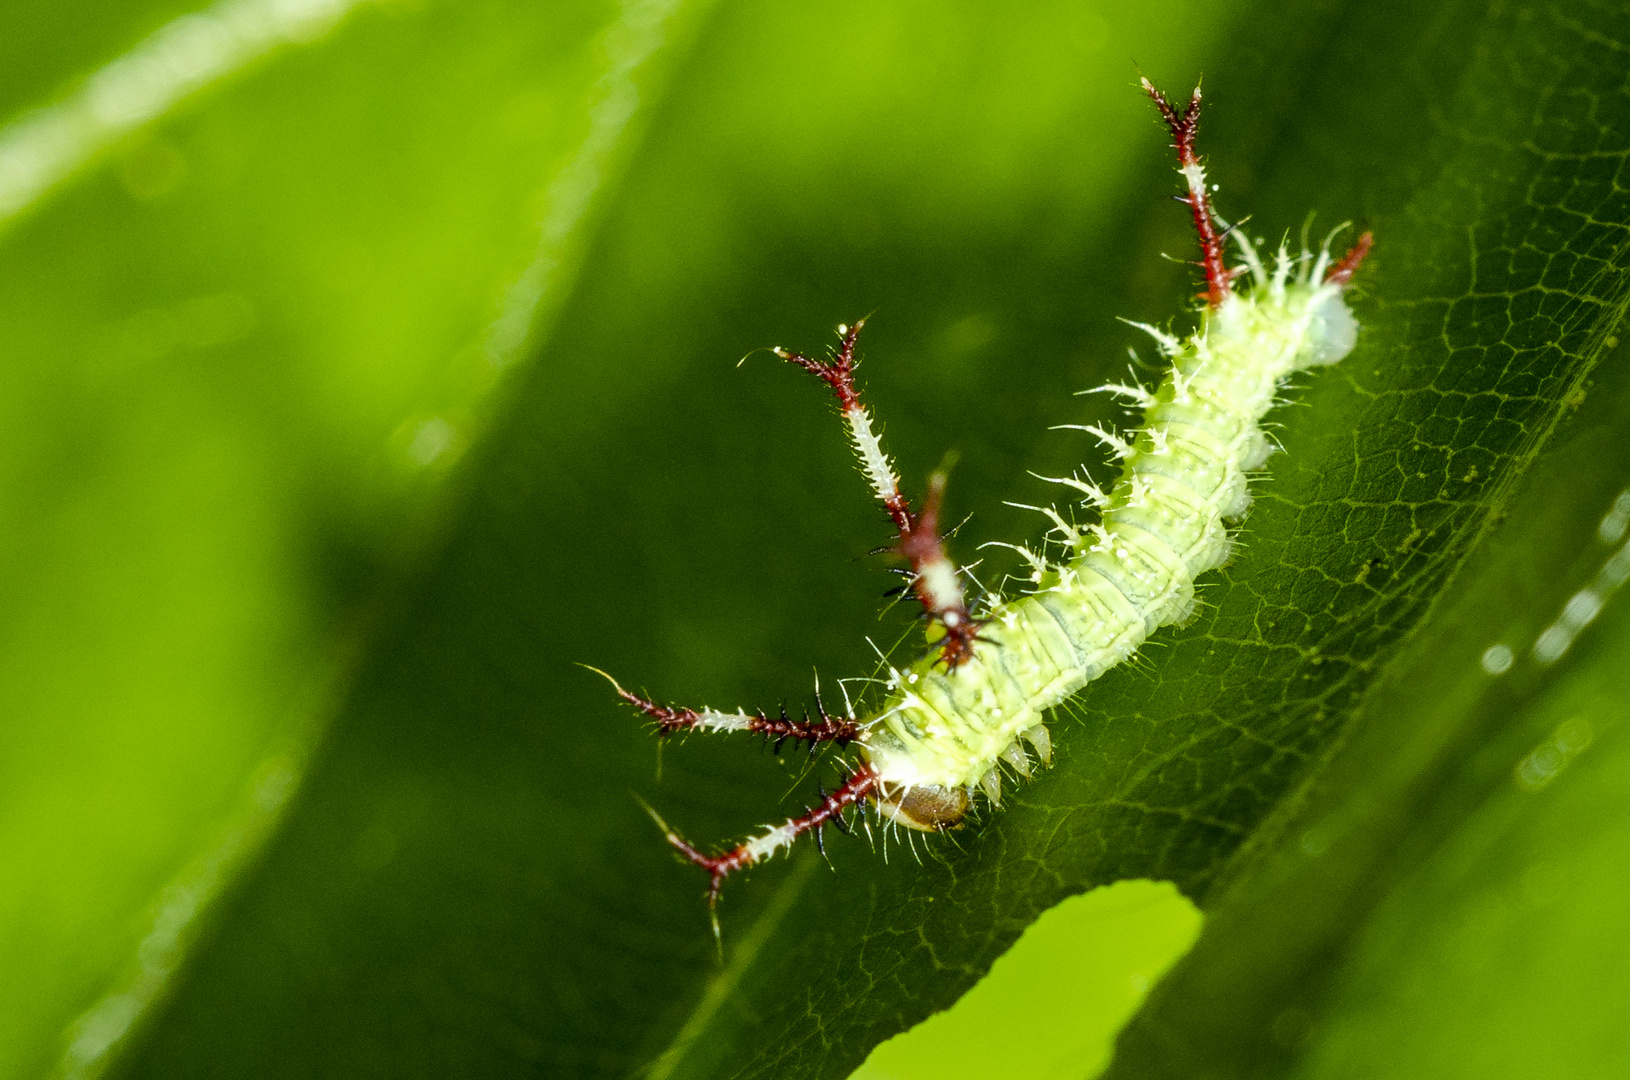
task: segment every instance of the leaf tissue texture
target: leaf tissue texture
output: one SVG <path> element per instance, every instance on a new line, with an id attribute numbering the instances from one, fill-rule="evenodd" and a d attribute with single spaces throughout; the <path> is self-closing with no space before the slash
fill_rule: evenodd
<path id="1" fill-rule="evenodd" d="M 1566 4 L 1494 10 L 1464 44 L 1475 59 L 1439 99 L 1445 163 L 1402 212 L 1375 327 L 1384 336 L 1375 367 L 1406 371 L 1392 404 L 1378 394 L 1372 414 L 1402 437 L 1380 459 L 1355 456 L 1346 484 L 1392 475 L 1391 491 L 1436 490 L 1431 522 L 1465 522 L 1446 537 L 1453 557 L 1400 597 L 1397 610 L 1425 612 L 1415 632 L 1395 646 L 1352 722 L 1349 741 L 1233 866 L 1235 881 L 1213 893 L 1205 936 L 1125 1033 L 1110 1076 L 1616 1076 L 1630 1059 L 1630 1042 L 1607 1016 L 1625 1001 L 1622 674 L 1627 653 L 1621 599 L 1600 628 L 1565 652 L 1617 586 L 1611 558 L 1624 529 L 1611 523 L 1630 471 L 1622 443 L 1630 402 L 1617 331 L 1625 310 L 1630 227 L 1630 102 L 1622 63 L 1630 17 L 1623 5 Z M 1464 556 L 1454 535 L 1477 540 Z"/>
<path id="2" fill-rule="evenodd" d="M 115 1075 L 842 1077 L 878 1042 L 956 999 L 1039 913 L 1065 897 L 1122 878 L 1169 879 L 1208 913 L 1202 939 L 1122 1037 L 1115 1076 L 1362 1075 L 1409 1069 L 1384 1046 L 1432 1042 L 1386 1007 L 1404 971 L 1447 987 L 1477 951 L 1409 902 L 1412 891 L 1483 910 L 1434 859 L 1443 850 L 1472 865 L 1497 816 L 1534 804 L 1485 802 L 1567 717 L 1536 713 L 1521 733 L 1464 704 L 1489 688 L 1478 657 L 1505 634 L 1521 653 L 1569 596 L 1595 528 L 1561 530 L 1560 505 L 1587 520 L 1624 486 L 1623 456 L 1600 450 L 1563 475 L 1544 468 L 1615 412 L 1609 378 L 1588 382 L 1623 311 L 1630 103 L 1624 95 L 1623 4 L 1167 4 L 1131 11 L 1042 3 L 1017 16 L 971 4 L 721 5 L 711 13 L 605 216 L 551 339 L 517 376 L 505 414 L 458 467 L 458 512 L 441 546 L 384 621 L 282 829 L 211 917 L 210 928 Z M 1157 257 L 1191 250 L 1160 133 L 1123 60 L 1129 52 L 1169 87 L 1207 72 L 1204 144 L 1222 211 L 1274 242 L 1316 209 L 1315 233 L 1350 217 L 1378 240 L 1350 302 L 1364 328 L 1354 355 L 1290 394 L 1238 557 L 1203 590 L 1200 617 L 1096 682 L 1054 721 L 1056 765 L 960 834 L 879 858 L 860 836 L 757 869 L 724 899 L 724 963 L 715 960 L 697 873 L 674 861 L 631 793 L 703 844 L 800 805 L 831 766 L 724 740 L 689 739 L 664 750 L 575 661 L 589 662 L 662 699 L 746 707 L 807 700 L 811 664 L 831 680 L 875 671 L 875 653 L 915 630 L 902 612 L 875 622 L 879 523 L 821 395 L 753 349 L 818 346 L 836 323 L 870 313 L 863 378 L 909 486 L 955 448 L 950 515 L 974 514 L 951 543 L 965 557 L 983 540 L 1034 540 L 1043 526 L 1002 505 L 1046 500 L 1038 473 L 1110 467 L 1057 425 L 1122 419 L 1070 392 L 1123 377 L 1127 317 L 1188 328 L 1189 269 Z M 1333 865 L 1342 835 L 1363 841 L 1304 897 L 1297 875 Z M 1462 963 L 1404 969 L 1405 940 Z M 1566 662 L 1583 664 L 1613 628 L 1610 609 Z M 1491 693 L 1557 677 L 1521 664 Z M 1563 826 L 1513 822 L 1531 848 Z M 978 571 L 993 584 L 1014 566 L 993 556 Z M 1535 540 L 1534 523 L 1555 522 L 1568 542 Z M 1302 818 L 1353 823 L 1327 838 Z M 1551 880 L 1597 881 L 1578 866 Z"/>
<path id="3" fill-rule="evenodd" d="M 0 1079 L 92 1072 L 161 996 L 221 893 L 277 820 L 350 680 L 365 626 L 388 620 L 379 599 L 435 545 L 454 465 L 502 396 L 490 329 L 501 314 L 531 315 L 513 287 L 546 254 L 557 289 L 570 279 L 572 245 L 641 110 L 595 108 L 612 58 L 680 35 L 637 27 L 612 49 L 603 40 L 624 15 L 615 5 L 407 4 L 310 0 L 221 0 L 200 12 L 183 0 L 75 1 L 0 7 L 0 576 Z M 572 199 L 549 198 L 551 229 L 539 227 L 539 204 L 574 160 Z"/>

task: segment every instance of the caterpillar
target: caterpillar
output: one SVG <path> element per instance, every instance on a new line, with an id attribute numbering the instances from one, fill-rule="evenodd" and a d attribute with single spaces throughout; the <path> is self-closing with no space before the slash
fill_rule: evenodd
<path id="1" fill-rule="evenodd" d="M 894 550 L 910 567 L 903 571 L 928 623 L 928 652 L 905 668 L 888 667 L 884 701 L 871 715 L 748 713 L 664 705 L 612 685 L 621 698 L 652 719 L 661 736 L 682 732 L 751 732 L 776 742 L 832 743 L 849 752 L 842 783 L 805 812 L 714 854 L 696 847 L 647 808 L 675 850 L 709 874 L 707 901 L 716 939 L 721 885 L 730 875 L 764 861 L 809 833 L 820 844 L 827 824 L 848 832 L 851 811 L 869 806 L 883 823 L 932 833 L 959 827 L 980 795 L 999 807 L 1003 770 L 1025 778 L 1052 753 L 1045 713 L 1133 654 L 1159 627 L 1187 620 L 1195 610 L 1195 578 L 1229 560 L 1233 525 L 1250 509 L 1249 474 L 1263 465 L 1272 448 L 1260 425 L 1285 381 L 1298 371 L 1336 363 L 1354 348 L 1358 327 L 1343 296 L 1373 241 L 1366 231 L 1343 257 L 1331 260 L 1328 238 L 1317 253 L 1281 246 L 1268 266 L 1249 237 L 1217 216 L 1195 143 L 1202 100 L 1198 85 L 1186 105 L 1173 104 L 1145 78 L 1141 83 L 1170 133 L 1199 245 L 1204 283 L 1196 331 L 1184 340 L 1142 323 L 1171 367 L 1156 389 L 1120 384 L 1099 387 L 1143 409 L 1142 425 L 1127 436 L 1086 425 L 1121 461 L 1121 473 L 1109 492 L 1075 476 L 1059 479 L 1099 514 L 1096 522 L 1079 527 L 1053 508 L 1043 508 L 1061 541 L 1059 559 L 1018 547 L 1032 570 L 1033 590 L 1012 600 L 994 596 L 970 605 L 960 572 L 947 554 L 939 523 L 945 473 L 932 475 L 920 510 L 910 506 L 856 386 L 857 341 L 865 320 L 839 327 L 840 345 L 824 360 L 777 347 L 776 356 L 825 380 L 836 398 L 863 472 L 899 534 Z M 1232 237 L 1240 262 L 1230 267 L 1224 248 Z"/>

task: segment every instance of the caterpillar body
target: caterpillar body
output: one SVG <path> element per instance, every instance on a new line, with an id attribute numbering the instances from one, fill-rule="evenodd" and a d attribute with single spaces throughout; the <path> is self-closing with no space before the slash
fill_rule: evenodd
<path id="1" fill-rule="evenodd" d="M 819 841 L 826 825 L 847 829 L 850 808 L 869 803 L 883 821 L 927 832 L 959 826 L 980 794 L 998 806 L 1004 769 L 1025 778 L 1052 754 L 1045 712 L 1133 654 L 1156 629 L 1190 617 L 1197 576 L 1228 561 L 1231 528 L 1250 508 L 1249 475 L 1271 452 L 1260 424 L 1284 382 L 1298 371 L 1337 362 L 1353 348 L 1358 328 L 1343 295 L 1371 243 L 1367 232 L 1343 258 L 1281 247 L 1268 265 L 1244 233 L 1231 230 L 1212 210 L 1205 172 L 1193 149 L 1202 96 L 1197 87 L 1186 107 L 1173 105 L 1146 80 L 1142 83 L 1170 130 L 1199 238 L 1206 285 L 1198 329 L 1185 340 L 1145 326 L 1172 366 L 1158 387 L 1102 386 L 1143 409 L 1142 424 L 1129 438 L 1088 427 L 1122 459 L 1121 474 L 1108 493 L 1077 478 L 1064 478 L 1100 516 L 1096 523 L 1079 527 L 1051 508 L 1045 509 L 1063 543 L 1057 561 L 1023 549 L 1036 587 L 1027 595 L 970 605 L 937 528 L 944 475 L 933 476 L 921 511 L 907 503 L 853 382 L 859 324 L 840 327 L 841 345 L 828 360 L 777 349 L 777 354 L 825 379 L 837 397 L 863 470 L 901 535 L 896 551 L 910 561 L 909 581 L 929 620 L 930 651 L 905 669 L 889 668 L 885 699 L 872 715 L 790 716 L 665 706 L 616 687 L 618 694 L 656 721 L 659 731 L 756 732 L 777 741 L 835 742 L 855 753 L 843 783 L 809 810 L 717 854 L 705 853 L 653 815 L 677 851 L 710 873 L 708 897 L 717 936 L 716 904 L 723 879 L 772 856 L 808 832 Z M 1224 247 L 1231 235 L 1240 253 L 1240 266 L 1228 267 Z"/>

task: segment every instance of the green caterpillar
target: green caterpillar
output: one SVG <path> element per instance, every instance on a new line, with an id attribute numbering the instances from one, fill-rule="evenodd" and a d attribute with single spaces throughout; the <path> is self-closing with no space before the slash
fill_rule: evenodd
<path id="1" fill-rule="evenodd" d="M 1342 296 L 1372 243 L 1366 232 L 1345 256 L 1332 262 L 1327 248 L 1292 255 L 1283 244 L 1268 267 L 1243 232 L 1233 232 L 1242 265 L 1228 268 L 1223 247 L 1231 231 L 1212 210 L 1204 169 L 1193 151 L 1202 95 L 1197 87 L 1186 108 L 1173 105 L 1146 80 L 1142 83 L 1172 134 L 1199 239 L 1207 288 L 1197 330 L 1184 341 L 1147 326 L 1172 368 L 1157 388 L 1107 386 L 1143 409 L 1143 422 L 1129 440 L 1089 426 L 1123 461 L 1120 477 L 1108 493 L 1080 480 L 1064 479 L 1099 510 L 1099 522 L 1080 528 L 1047 508 L 1065 551 L 1061 562 L 1021 549 L 1033 569 L 1033 592 L 971 610 L 937 528 L 943 475 L 932 477 L 922 511 L 911 510 L 854 385 L 855 349 L 861 324 L 839 327 L 842 344 L 829 361 L 777 349 L 777 354 L 826 380 L 839 401 L 862 467 L 901 536 L 897 551 L 910 561 L 912 587 L 930 619 L 932 650 L 905 669 L 889 669 L 886 699 L 873 715 L 806 718 L 663 707 L 616 687 L 623 698 L 657 721 L 659 731 L 749 731 L 773 738 L 852 745 L 856 756 L 843 783 L 811 809 L 715 855 L 702 852 L 656 818 L 675 849 L 710 873 L 709 906 L 714 910 L 723 880 L 830 824 L 844 829 L 849 808 L 869 801 L 883 820 L 917 830 L 941 831 L 961 824 L 979 793 L 998 806 L 1003 765 L 1022 777 L 1052 756 L 1044 713 L 1135 652 L 1157 628 L 1187 619 L 1194 609 L 1196 577 L 1228 561 L 1230 529 L 1250 508 L 1248 475 L 1265 461 L 1271 449 L 1260 425 L 1285 380 L 1300 370 L 1334 363 L 1352 351 L 1358 327 Z"/>

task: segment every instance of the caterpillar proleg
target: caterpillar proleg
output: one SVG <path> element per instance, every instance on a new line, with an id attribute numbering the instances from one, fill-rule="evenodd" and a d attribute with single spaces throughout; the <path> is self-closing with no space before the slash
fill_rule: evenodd
<path id="1" fill-rule="evenodd" d="M 839 403 L 861 466 L 899 534 L 897 552 L 909 562 L 909 585 L 928 619 L 928 651 L 908 667 L 888 667 L 884 701 L 868 715 L 732 713 L 665 706 L 614 686 L 624 699 L 655 720 L 659 731 L 755 732 L 777 741 L 833 742 L 848 752 L 844 782 L 810 809 L 718 853 L 706 853 L 656 818 L 673 848 L 709 873 L 708 902 L 717 936 L 717 899 L 723 881 L 813 833 L 818 843 L 826 824 L 847 830 L 850 809 L 869 807 L 882 822 L 933 833 L 959 826 L 979 796 L 999 806 L 1004 770 L 1023 778 L 1052 757 L 1046 712 L 1131 655 L 1154 632 L 1193 613 L 1196 577 L 1228 561 L 1231 529 L 1250 509 L 1249 474 L 1263 464 L 1271 449 L 1260 425 L 1285 380 L 1298 371 L 1334 363 L 1352 351 L 1358 328 L 1343 295 L 1372 242 L 1366 232 L 1342 258 L 1331 260 L 1328 242 L 1318 251 L 1281 249 L 1267 262 L 1241 230 L 1232 229 L 1213 212 L 1205 170 L 1193 149 L 1202 98 L 1197 87 L 1186 106 L 1174 105 L 1145 79 L 1144 87 L 1171 133 L 1199 241 L 1205 286 L 1196 330 L 1185 339 L 1145 326 L 1171 367 L 1158 387 L 1102 386 L 1143 409 L 1141 426 L 1124 437 L 1089 427 L 1122 460 L 1119 478 L 1107 493 L 1077 478 L 1063 479 L 1098 515 L 1097 522 L 1079 527 L 1054 510 L 1046 510 L 1061 541 L 1056 558 L 1026 551 L 1035 588 L 1016 599 L 988 596 L 971 605 L 937 527 L 943 474 L 932 478 L 921 510 L 909 505 L 853 380 L 860 323 L 838 327 L 842 343 L 826 361 L 777 348 L 776 354 L 827 381 Z M 1240 264 L 1228 266 L 1225 249 L 1232 238 Z"/>

